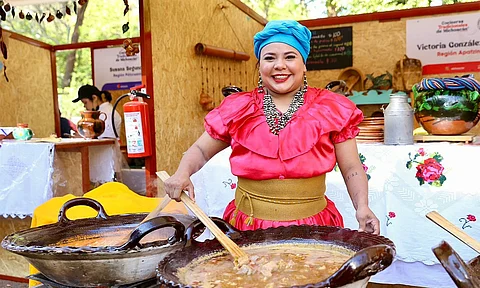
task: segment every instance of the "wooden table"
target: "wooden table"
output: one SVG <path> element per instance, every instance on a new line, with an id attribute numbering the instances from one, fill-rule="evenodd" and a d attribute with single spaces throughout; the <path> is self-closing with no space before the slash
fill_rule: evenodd
<path id="1" fill-rule="evenodd" d="M 90 173 L 89 150 L 89 146 L 110 145 L 115 144 L 115 139 L 94 139 L 90 140 L 80 139 L 62 139 L 63 142 L 55 143 L 55 147 L 56 151 L 77 152 L 81 153 L 82 179 L 82 190 L 84 194 L 90 190 Z"/>

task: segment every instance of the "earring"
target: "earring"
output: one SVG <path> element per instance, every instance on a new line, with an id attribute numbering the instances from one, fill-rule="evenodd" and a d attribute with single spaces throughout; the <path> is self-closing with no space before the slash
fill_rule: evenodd
<path id="1" fill-rule="evenodd" d="M 261 76 L 259 73 L 258 87 L 258 91 L 259 93 L 263 93 L 264 92 L 263 85 L 263 81 Z"/>
<path id="2" fill-rule="evenodd" d="M 307 92 L 308 85 L 307 80 L 306 74 L 304 72 L 304 78 L 303 85 L 304 83 L 303 91 L 304 93 Z"/>

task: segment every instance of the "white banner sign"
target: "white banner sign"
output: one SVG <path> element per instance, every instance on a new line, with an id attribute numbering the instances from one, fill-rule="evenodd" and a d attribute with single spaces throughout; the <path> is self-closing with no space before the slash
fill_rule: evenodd
<path id="1" fill-rule="evenodd" d="M 94 85 L 102 90 L 126 90 L 132 87 L 140 85 L 142 80 L 141 69 L 141 60 L 140 53 L 133 56 L 126 56 L 124 47 L 113 47 L 111 48 L 94 49 L 93 54 L 93 63 Z"/>
<path id="2" fill-rule="evenodd" d="M 429 18 L 421 19 L 407 20 L 406 25 L 406 51 L 408 57 L 413 58 L 420 59 L 423 66 L 423 74 L 455 73 L 459 76 L 471 72 L 480 71 L 480 13 L 473 13 Z"/>

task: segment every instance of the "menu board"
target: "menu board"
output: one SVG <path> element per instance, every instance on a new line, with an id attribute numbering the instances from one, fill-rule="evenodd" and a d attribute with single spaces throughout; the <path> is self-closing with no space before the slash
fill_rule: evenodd
<path id="1" fill-rule="evenodd" d="M 312 30 L 311 49 L 307 62 L 307 70 L 323 70 L 344 68 L 353 66 L 353 51 L 352 30 L 352 26 L 344 27 Z"/>

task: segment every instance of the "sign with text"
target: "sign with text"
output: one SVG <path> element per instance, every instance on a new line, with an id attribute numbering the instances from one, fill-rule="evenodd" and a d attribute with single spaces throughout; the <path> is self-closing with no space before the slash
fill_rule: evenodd
<path id="1" fill-rule="evenodd" d="M 349 67 L 353 65 L 353 51 L 352 30 L 352 26 L 348 27 L 343 27 L 313 30 L 312 29 L 311 50 L 307 62 L 307 70 L 320 70 L 337 69 Z"/>
<path id="2" fill-rule="evenodd" d="M 140 85 L 142 80 L 141 67 L 141 58 L 140 53 L 133 56 L 127 56 L 123 47 L 114 47 L 110 48 L 93 49 L 93 65 L 94 85 L 101 90 L 126 90 L 132 87 Z"/>
<path id="3" fill-rule="evenodd" d="M 420 19 L 408 20 L 406 23 L 406 52 L 408 57 L 421 60 L 423 67 L 423 74 L 457 73 L 460 76 L 469 72 L 480 71 L 480 13 L 472 13 Z"/>

